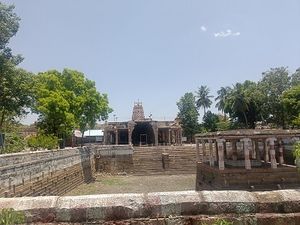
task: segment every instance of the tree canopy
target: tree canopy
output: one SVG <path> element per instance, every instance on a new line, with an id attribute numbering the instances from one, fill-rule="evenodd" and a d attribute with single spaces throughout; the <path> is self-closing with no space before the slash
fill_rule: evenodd
<path id="1" fill-rule="evenodd" d="M 198 113 L 197 108 L 195 104 L 195 97 L 192 92 L 190 92 L 184 94 L 177 103 L 178 109 L 179 109 L 178 118 L 180 119 L 183 130 L 183 134 L 191 141 L 193 140 L 193 137 L 196 132 L 197 134 L 198 128 Z"/>
<path id="2" fill-rule="evenodd" d="M 68 134 L 75 128 L 79 128 L 83 132 L 88 126 L 93 128 L 97 120 L 103 120 L 107 119 L 108 115 L 112 110 L 108 107 L 108 99 L 106 94 L 100 94 L 97 90 L 94 82 L 87 79 L 83 73 L 74 70 L 64 69 L 61 73 L 55 70 L 48 71 L 43 73 L 39 73 L 35 78 L 35 106 L 34 108 L 35 112 L 39 114 L 38 125 L 48 134 L 58 135 Z"/>
<path id="3" fill-rule="evenodd" d="M 263 78 L 258 84 L 263 95 L 263 100 L 262 109 L 264 117 L 267 123 L 272 123 L 280 125 L 284 128 L 286 127 L 285 120 L 286 115 L 281 103 L 280 98 L 284 91 L 290 87 L 290 78 L 289 73 L 286 67 L 279 67 L 277 68 L 273 68 L 263 73 Z"/>
<path id="4" fill-rule="evenodd" d="M 300 127 L 300 98 L 299 94 L 300 76 L 300 68 L 291 74 L 286 67 L 278 67 L 272 68 L 262 73 L 262 79 L 257 82 L 247 80 L 243 82 L 237 82 L 231 87 L 222 87 L 217 91 L 216 104 L 217 109 L 223 114 L 223 116 L 209 112 L 205 112 L 205 109 L 210 108 L 211 102 L 209 92 L 209 88 L 205 85 L 200 86 L 196 93 L 196 110 L 204 108 L 203 124 L 198 125 L 198 132 L 202 131 L 210 131 L 243 128 L 256 128 L 257 121 L 264 126 L 275 128 L 293 128 Z M 188 124 L 185 124 L 184 129 L 188 130 Z M 196 126 L 191 124 L 192 130 Z"/>
<path id="5" fill-rule="evenodd" d="M 31 103 L 32 75 L 24 70 L 16 67 L 16 66 L 21 60 L 21 56 L 13 56 L 11 49 L 7 46 L 10 40 L 18 31 L 20 18 L 14 13 L 14 6 L 10 6 L 0 3 L 0 131 L 4 129 L 2 124 L 13 120 L 17 117 L 24 115 L 26 112 L 26 107 L 30 107 Z"/>
<path id="6" fill-rule="evenodd" d="M 288 123 L 293 125 L 295 127 L 300 127 L 300 84 L 296 86 L 294 86 L 292 87 L 283 93 L 281 101 L 285 109 L 285 111 L 287 115 L 287 119 Z"/>
<path id="7" fill-rule="evenodd" d="M 210 111 L 207 111 L 205 115 L 204 113 L 203 120 L 203 126 L 206 131 L 213 132 L 217 131 L 218 127 L 219 119 L 218 115 L 215 114 Z"/>

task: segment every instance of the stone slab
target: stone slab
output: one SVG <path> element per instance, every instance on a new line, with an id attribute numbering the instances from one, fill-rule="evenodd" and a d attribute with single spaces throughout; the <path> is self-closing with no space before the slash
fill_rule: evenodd
<path id="1" fill-rule="evenodd" d="M 271 213 L 284 215 L 288 213 L 300 213 L 300 190 L 285 190 L 261 192 L 233 191 L 203 191 L 163 192 L 138 194 L 134 193 L 130 194 L 116 194 L 58 197 L 54 196 L 40 197 L 12 198 L 6 198 L 0 199 L 0 209 L 5 208 L 13 208 L 18 211 L 22 211 L 26 213 L 27 222 L 66 222 L 77 223 L 99 221 L 111 221 L 144 218 L 148 218 L 153 219 L 157 218 L 186 216 L 197 215 L 213 215 L 232 214 L 237 215 L 267 213 Z"/>

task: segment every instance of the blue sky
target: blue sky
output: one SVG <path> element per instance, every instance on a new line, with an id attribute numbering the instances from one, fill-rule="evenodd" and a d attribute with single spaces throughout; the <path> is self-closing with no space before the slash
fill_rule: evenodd
<path id="1" fill-rule="evenodd" d="M 19 31 L 10 44 L 14 52 L 22 54 L 25 59 L 20 66 L 32 72 L 38 72 L 54 69 L 72 68 L 81 71 L 90 79 L 95 81 L 99 92 L 108 94 L 111 106 L 119 121 L 130 119 L 133 103 L 139 99 L 143 103 L 146 116 L 152 113 L 154 119 L 174 119 L 178 111 L 176 103 L 184 93 L 197 90 L 200 85 L 208 85 L 213 96 L 221 86 L 231 85 L 247 79 L 257 81 L 262 77 L 261 73 L 272 67 L 287 66 L 292 73 L 300 66 L 300 0 L 294 0 L 242 0 L 209 0 L 205 1 L 195 0 L 77 0 L 51 0 L 46 1 L 30 0 L 6 0 L 2 2 L 14 4 L 16 13 L 22 18 Z"/>

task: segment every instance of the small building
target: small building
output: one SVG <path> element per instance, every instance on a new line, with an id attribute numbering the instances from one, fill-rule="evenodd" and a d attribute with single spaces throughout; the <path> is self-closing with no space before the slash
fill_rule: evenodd
<path id="1" fill-rule="evenodd" d="M 195 135 L 197 154 L 197 169 L 196 190 L 213 189 L 241 189 L 254 190 L 261 189 L 265 190 L 272 189 L 277 189 L 293 187 L 300 188 L 300 174 L 292 160 L 288 160 L 291 154 L 291 147 L 294 142 L 300 139 L 300 130 L 234 130 L 229 131 L 200 134 Z"/>
<path id="2" fill-rule="evenodd" d="M 109 122 L 104 125 L 104 144 L 111 145 L 123 145 L 146 146 L 169 145 L 180 145 L 182 142 L 182 129 L 178 121 L 157 121 L 150 118 L 145 118 L 144 114 L 144 110 L 141 102 L 136 102 L 133 107 L 132 120 L 124 122 Z"/>
<path id="3" fill-rule="evenodd" d="M 103 143 L 103 139 L 104 135 L 103 130 L 88 130 L 86 131 L 85 131 L 83 135 L 83 139 L 84 143 Z"/>

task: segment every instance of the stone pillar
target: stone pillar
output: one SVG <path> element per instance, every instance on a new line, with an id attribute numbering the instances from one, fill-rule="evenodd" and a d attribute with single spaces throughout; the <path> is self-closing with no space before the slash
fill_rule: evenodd
<path id="1" fill-rule="evenodd" d="M 224 156 L 224 143 L 225 139 L 217 139 L 218 153 L 218 160 L 219 170 L 223 170 L 225 169 Z"/>
<path id="2" fill-rule="evenodd" d="M 202 149 L 201 147 L 202 151 L 202 155 L 200 155 L 201 157 L 201 161 L 204 162 L 205 162 L 205 156 L 206 148 L 206 144 L 205 140 L 202 140 Z"/>
<path id="3" fill-rule="evenodd" d="M 110 145 L 114 144 L 113 143 L 113 131 L 110 132 L 110 138 L 109 136 L 110 140 Z"/>
<path id="4" fill-rule="evenodd" d="M 157 146 L 158 146 L 158 127 L 156 123 L 153 123 L 152 126 L 154 134 L 154 140 L 155 138 L 154 142 L 154 145 Z"/>
<path id="5" fill-rule="evenodd" d="M 260 151 L 261 153 L 260 149 L 259 140 L 255 140 L 255 145 L 256 155 L 256 159 L 260 161 L 261 161 L 261 156 Z"/>
<path id="6" fill-rule="evenodd" d="M 269 161 L 269 149 L 267 141 L 267 139 L 265 139 L 264 142 L 264 159 L 265 163 L 268 163 Z"/>
<path id="7" fill-rule="evenodd" d="M 276 138 L 272 137 L 273 138 L 268 138 L 267 141 L 269 142 L 270 152 L 271 168 L 275 169 L 277 168 L 277 164 L 275 154 L 275 142 Z"/>
<path id="8" fill-rule="evenodd" d="M 171 145 L 171 129 L 169 129 L 168 132 L 168 145 Z"/>
<path id="9" fill-rule="evenodd" d="M 209 158 L 210 166 L 212 166 L 213 168 L 214 164 L 213 149 L 213 143 L 211 139 L 209 139 Z"/>
<path id="10" fill-rule="evenodd" d="M 200 140 L 196 139 L 196 159 L 198 163 L 200 160 L 200 152 L 199 141 Z"/>
<path id="11" fill-rule="evenodd" d="M 214 158 L 214 161 L 217 162 L 218 160 L 217 154 L 218 156 L 217 151 L 217 143 L 215 140 L 213 143 L 214 151 L 213 149 L 214 153 L 213 151 L 214 155 L 213 154 Z"/>
<path id="12" fill-rule="evenodd" d="M 238 156 L 237 153 L 237 146 L 236 145 L 237 141 L 236 140 L 232 140 L 231 142 L 232 148 L 232 159 L 236 161 L 238 157 L 236 156 Z"/>
<path id="13" fill-rule="evenodd" d="M 252 169 L 251 168 L 250 153 L 250 149 L 251 145 L 250 147 L 249 142 L 252 143 L 250 138 L 244 138 L 240 140 L 243 142 L 243 147 L 245 159 L 245 168 L 248 170 Z"/>
<path id="14" fill-rule="evenodd" d="M 131 135 L 132 133 L 131 128 L 128 128 L 128 144 L 131 145 L 132 145 L 132 139 Z"/>
<path id="15" fill-rule="evenodd" d="M 128 126 L 128 144 L 131 145 L 132 145 L 132 133 L 136 124 L 132 121 L 129 121 Z"/>
<path id="16" fill-rule="evenodd" d="M 256 159 L 257 158 L 256 151 L 256 144 L 255 146 L 256 141 L 254 140 L 252 140 L 252 159 Z"/>
<path id="17" fill-rule="evenodd" d="M 118 133 L 118 129 L 116 129 L 115 132 L 115 145 L 118 145 L 118 141 L 119 137 Z"/>
<path id="18" fill-rule="evenodd" d="M 284 153 L 283 155 L 284 151 L 284 147 L 282 139 L 280 139 L 278 140 L 279 148 L 279 164 L 282 165 L 284 164 Z"/>
<path id="19" fill-rule="evenodd" d="M 182 144 L 182 129 L 180 129 L 179 132 L 179 140 L 180 138 L 179 143 L 181 146 Z"/>
<path id="20" fill-rule="evenodd" d="M 225 149 L 226 155 L 226 159 L 228 159 L 232 158 L 232 146 L 229 146 L 230 142 L 228 143 L 226 139 L 225 144 Z"/>
<path id="21" fill-rule="evenodd" d="M 103 134 L 104 132 L 103 137 L 103 144 L 106 145 L 107 145 L 107 131 L 105 128 L 104 130 Z"/>

